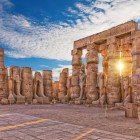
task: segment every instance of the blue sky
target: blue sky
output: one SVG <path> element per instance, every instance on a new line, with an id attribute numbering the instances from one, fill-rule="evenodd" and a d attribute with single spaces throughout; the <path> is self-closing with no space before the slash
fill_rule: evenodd
<path id="1" fill-rule="evenodd" d="M 52 69 L 54 72 L 54 77 L 58 77 L 59 73 L 63 67 L 67 67 L 71 69 L 71 51 L 73 47 L 73 41 L 87 36 L 104 30 L 125 22 L 131 20 L 139 21 L 140 17 L 140 0 L 0 0 L 0 48 L 5 48 L 5 65 L 8 67 L 12 65 L 23 66 L 29 66 L 33 68 L 33 70 L 38 71 L 45 69 Z"/>

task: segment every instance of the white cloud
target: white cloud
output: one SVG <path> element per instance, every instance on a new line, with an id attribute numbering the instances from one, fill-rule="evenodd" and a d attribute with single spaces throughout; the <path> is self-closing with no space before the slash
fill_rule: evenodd
<path id="1" fill-rule="evenodd" d="M 104 30 L 125 22 L 129 20 L 136 19 L 140 19 L 140 0 L 96 0 L 95 2 L 91 0 L 91 4 L 85 5 L 82 3 L 76 3 L 74 9 L 71 7 L 68 8 L 69 15 L 75 15 L 75 13 L 78 13 L 76 23 L 71 26 L 67 23 L 61 22 L 58 24 L 47 27 L 33 24 L 28 18 L 21 15 L 13 15 L 7 13 L 4 7 L 10 7 L 14 4 L 7 0 L 0 0 L 0 42 L 4 44 L 9 46 L 12 50 L 6 50 L 6 54 L 12 57 L 20 58 L 29 57 L 36 57 L 53 59 L 62 60 L 71 60 L 71 51 L 73 48 L 73 42 L 76 40 L 87 36 Z M 95 8 L 101 8 L 105 12 L 95 12 Z M 20 31 L 15 30 L 16 27 Z M 81 20 L 78 16 L 83 18 Z M 109 1 L 111 4 L 110 6 Z"/>
<path id="2" fill-rule="evenodd" d="M 59 65 L 59 67 L 57 68 L 55 68 L 52 70 L 53 74 L 53 79 L 54 81 L 58 81 L 59 79 L 60 74 L 64 68 L 68 68 L 69 70 L 69 75 L 73 74 L 72 73 L 72 66 L 70 65 Z"/>

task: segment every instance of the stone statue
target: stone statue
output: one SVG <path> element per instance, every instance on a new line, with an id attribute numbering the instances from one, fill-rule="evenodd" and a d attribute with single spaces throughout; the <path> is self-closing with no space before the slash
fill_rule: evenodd
<path id="1" fill-rule="evenodd" d="M 97 84 L 99 95 L 99 99 L 97 101 L 93 101 L 92 104 L 95 105 L 99 105 L 99 104 L 103 107 L 104 104 L 105 106 L 107 98 L 106 95 L 105 79 L 105 78 L 103 73 L 99 73 L 97 79 Z"/>
<path id="2" fill-rule="evenodd" d="M 79 80 L 80 90 L 80 95 L 79 99 L 82 100 L 80 99 L 85 99 L 85 90 L 84 92 L 86 81 L 86 77 L 85 70 L 85 66 L 83 63 L 80 70 Z"/>
<path id="3" fill-rule="evenodd" d="M 19 75 L 15 75 L 17 76 L 14 78 L 16 78 L 15 82 L 15 86 L 16 98 L 17 99 L 16 103 L 19 104 L 25 103 L 25 95 L 24 97 L 21 93 L 21 79 Z"/>
<path id="4" fill-rule="evenodd" d="M 38 103 L 43 104 L 49 104 L 50 103 L 49 98 L 50 97 L 45 96 L 44 91 L 43 82 L 43 78 L 40 72 L 35 72 L 34 79 L 33 80 L 34 94 L 34 104 Z"/>
<path id="5" fill-rule="evenodd" d="M 124 92 L 123 96 L 123 100 L 124 106 L 126 103 L 130 103 L 131 101 L 131 88 L 130 83 L 130 79 L 127 75 L 127 77 L 123 78 L 123 94 Z"/>
<path id="6" fill-rule="evenodd" d="M 80 70 L 79 79 L 80 93 L 79 97 L 77 99 L 76 97 L 75 104 L 83 104 L 85 99 L 86 99 L 85 91 L 86 81 L 85 67 L 85 66 L 83 63 Z"/>
<path id="7" fill-rule="evenodd" d="M 8 96 L 8 100 L 10 104 L 14 104 L 15 103 L 15 99 L 13 93 L 13 80 L 10 76 L 8 79 L 8 91 L 9 95 Z"/>

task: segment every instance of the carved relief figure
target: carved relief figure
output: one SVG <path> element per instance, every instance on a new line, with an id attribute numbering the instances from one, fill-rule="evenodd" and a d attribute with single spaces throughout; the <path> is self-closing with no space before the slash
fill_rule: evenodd
<path id="1" fill-rule="evenodd" d="M 85 91 L 86 77 L 85 70 L 85 66 L 86 65 L 82 64 L 79 77 L 80 93 L 80 95 L 79 99 L 82 100 L 80 99 L 85 99 Z"/>

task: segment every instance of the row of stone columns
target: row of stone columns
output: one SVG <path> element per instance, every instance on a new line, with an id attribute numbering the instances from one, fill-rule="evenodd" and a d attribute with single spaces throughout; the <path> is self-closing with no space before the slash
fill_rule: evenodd
<path id="1" fill-rule="evenodd" d="M 116 103 L 124 102 L 123 103 L 131 102 L 139 104 L 140 96 L 139 92 L 140 90 L 140 67 L 139 63 L 140 55 L 140 31 L 136 31 L 130 36 L 126 36 L 125 38 L 119 39 L 121 38 L 112 37 L 108 38 L 106 44 L 106 50 L 102 50 L 101 52 L 103 56 L 104 60 L 103 61 L 103 74 L 99 74 L 98 76 L 100 80 L 98 81 L 97 82 L 98 64 L 98 57 L 99 47 L 98 45 L 94 43 L 90 45 L 87 46 L 87 50 L 88 52 L 86 56 L 87 60 L 86 69 L 86 102 L 91 104 L 98 100 L 98 104 L 103 93 L 106 97 L 106 103 L 112 106 Z M 80 68 L 82 65 L 81 58 L 82 54 L 80 49 L 76 49 L 76 47 L 75 47 L 72 53 L 73 58 L 72 59 L 72 64 L 73 70 L 72 68 L 71 86 L 72 90 L 71 91 L 71 100 L 75 100 L 80 96 L 80 92 L 81 88 L 79 88 L 80 82 L 79 78 L 80 76 Z M 120 52 L 122 52 L 122 59 L 125 65 L 122 75 L 119 75 L 119 71 L 117 69 L 117 65 L 118 61 L 120 58 Z M 101 84 L 103 88 L 100 88 L 99 81 L 104 81 Z"/>

